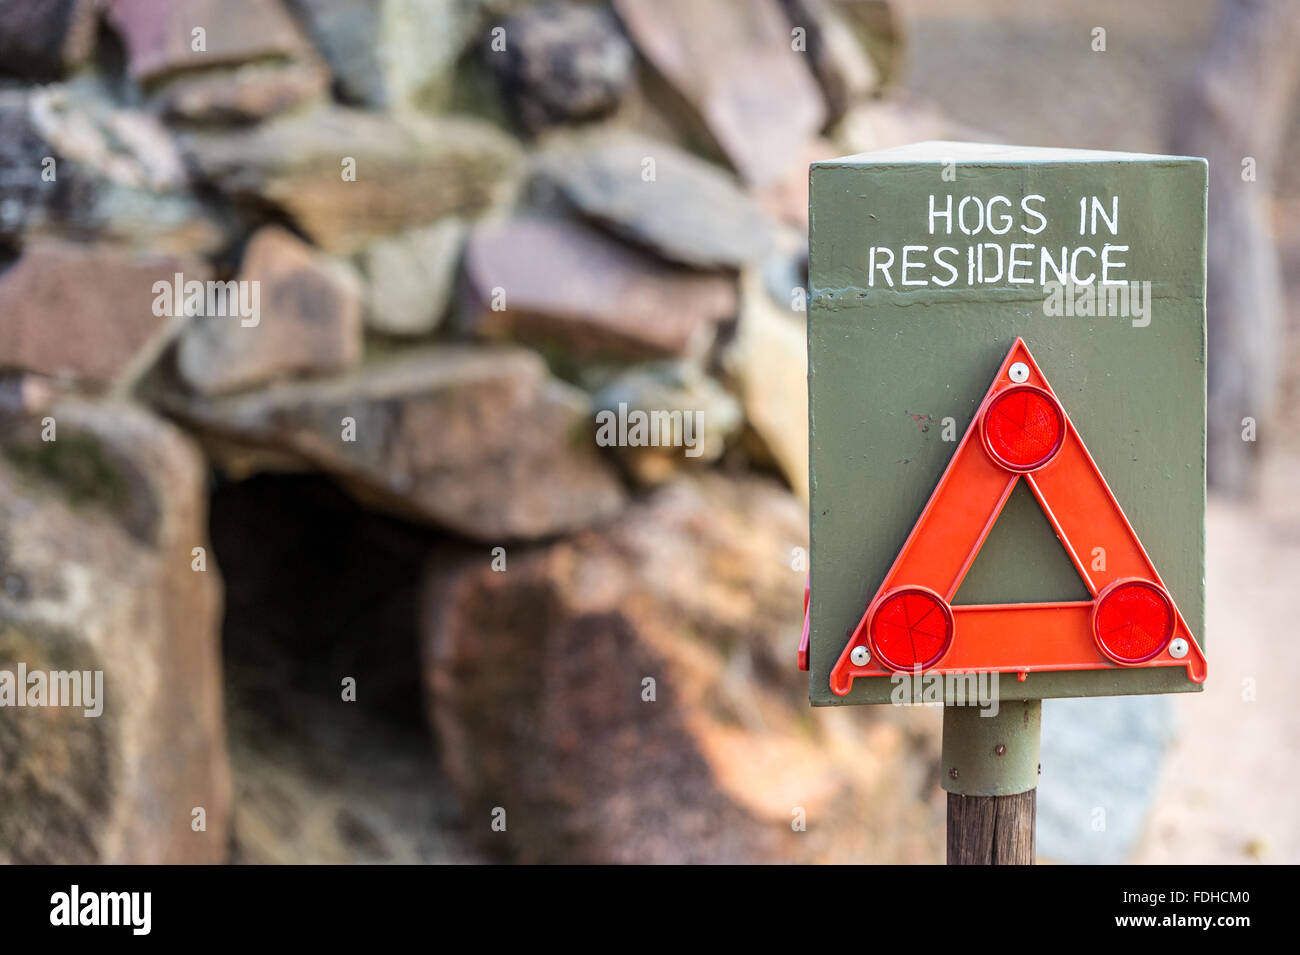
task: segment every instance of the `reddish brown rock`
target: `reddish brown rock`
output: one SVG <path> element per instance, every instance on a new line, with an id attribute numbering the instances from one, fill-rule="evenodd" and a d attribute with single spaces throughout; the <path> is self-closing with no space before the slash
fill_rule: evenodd
<path id="1" fill-rule="evenodd" d="M 108 20 L 124 39 L 130 72 L 137 81 L 148 82 L 171 72 L 200 69 L 276 56 L 293 56 L 305 53 L 310 48 L 279 0 L 188 0 L 184 4 L 166 0 L 112 0 Z M 201 41 L 194 31 L 202 29 Z"/>
<path id="2" fill-rule="evenodd" d="M 0 423 L 0 671 L 81 671 L 85 687 L 100 686 L 96 707 L 74 706 L 4 709 L 0 734 L 0 863 L 219 864 L 227 859 L 231 797 L 223 720 L 220 649 L 221 581 L 207 538 L 207 467 L 195 446 L 178 430 L 135 405 L 62 400 Z M 52 420 L 56 440 L 47 441 Z M 201 553 L 205 569 L 194 569 Z"/>
<path id="3" fill-rule="evenodd" d="M 464 270 L 470 293 L 465 307 L 469 326 L 481 336 L 512 339 L 542 347 L 555 347 L 572 358 L 674 356 L 700 351 L 712 340 L 716 324 L 736 313 L 735 278 L 672 267 L 619 242 L 567 221 L 522 218 L 484 223 L 472 233 L 466 249 Z"/>
<path id="4" fill-rule="evenodd" d="M 826 119 L 825 103 L 804 55 L 793 50 L 791 29 L 777 0 L 616 0 L 615 7 L 638 49 L 694 109 L 735 168 L 753 185 L 765 185 L 783 176 L 809 139 L 818 133 Z"/>
<path id="5" fill-rule="evenodd" d="M 942 801 L 918 809 L 913 799 L 938 792 L 932 744 L 919 755 L 904 742 L 903 727 L 922 725 L 937 729 L 937 712 L 849 708 L 809 713 L 806 676 L 793 665 L 801 620 L 803 573 L 794 569 L 795 547 L 806 547 L 806 508 L 769 482 L 712 477 L 670 484 L 603 531 L 591 531 L 537 550 L 510 551 L 504 572 L 493 569 L 490 554 L 450 556 L 432 565 L 425 605 L 425 688 L 447 775 L 463 801 L 469 831 L 486 850 L 527 862 L 636 863 L 933 860 L 942 852 Z M 505 809 L 505 832 L 489 828 L 495 808 Z M 794 830 L 800 809 L 806 814 L 807 831 Z"/>
<path id="6" fill-rule="evenodd" d="M 281 377 L 338 370 L 359 361 L 362 349 L 361 291 L 356 278 L 335 263 L 326 262 L 317 252 L 281 227 L 265 226 L 249 240 L 236 281 L 235 293 L 240 300 L 227 299 L 223 314 L 190 316 L 179 345 L 176 365 L 183 379 L 193 389 L 205 395 L 226 393 Z"/>
<path id="7" fill-rule="evenodd" d="M 208 279 L 210 270 L 202 260 L 142 255 L 108 247 L 85 246 L 50 240 L 33 243 L 0 278 L 0 363 L 48 375 L 67 375 L 96 384 L 106 384 L 128 369 L 134 357 L 162 331 L 164 320 L 153 311 L 155 282 L 172 283 L 176 272 L 200 281 Z"/>

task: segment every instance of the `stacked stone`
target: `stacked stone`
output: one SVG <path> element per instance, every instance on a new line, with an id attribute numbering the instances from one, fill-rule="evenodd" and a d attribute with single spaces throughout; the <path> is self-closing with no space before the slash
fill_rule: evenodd
<path id="1" fill-rule="evenodd" d="M 805 565 L 807 472 L 804 322 L 808 161 L 944 134 L 940 115 L 886 97 L 899 43 L 889 5 L 878 0 L 618 0 L 602 3 L 479 0 L 5 0 L 0 14 L 0 237 L 12 254 L 0 276 L 0 665 L 43 662 L 105 671 L 103 720 L 0 720 L 0 819 L 30 819 L 22 837 L 0 838 L 0 858 L 15 861 L 216 861 L 227 858 L 232 803 L 220 669 L 221 582 L 207 535 L 207 474 L 315 473 L 328 476 L 364 508 L 434 531 L 459 556 L 430 562 L 422 617 L 425 699 L 447 783 L 460 802 L 465 833 L 511 859 L 603 861 L 919 859 L 932 855 L 937 805 L 919 814 L 908 799 L 928 784 L 926 757 L 905 744 L 908 723 L 934 714 L 831 714 L 811 725 L 794 659 Z M 894 813 L 885 835 L 868 824 Z"/>

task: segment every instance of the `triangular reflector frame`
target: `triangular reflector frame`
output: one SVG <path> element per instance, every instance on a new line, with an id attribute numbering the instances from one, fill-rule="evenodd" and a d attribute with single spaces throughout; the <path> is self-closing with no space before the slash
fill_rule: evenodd
<path id="1" fill-rule="evenodd" d="M 1029 672 L 1184 666 L 1191 682 L 1204 682 L 1208 671 L 1204 655 L 1100 471 L 1022 339 L 1016 339 L 933 494 L 831 672 L 830 687 L 838 695 L 848 695 L 854 679 L 917 671 L 939 673 L 1016 672 L 1022 681 Z M 1019 480 L 1025 480 L 1093 598 L 1087 601 L 953 606 L 951 601 Z M 913 652 L 906 664 L 886 658 L 902 644 L 899 634 L 906 634 Z M 1105 559 L 1083 561 L 1101 547 Z M 801 666 L 806 666 L 806 643 L 801 642 Z M 1007 443 L 1026 433 L 1023 446 Z M 1014 421 L 1007 416 L 1007 408 L 1018 408 Z"/>

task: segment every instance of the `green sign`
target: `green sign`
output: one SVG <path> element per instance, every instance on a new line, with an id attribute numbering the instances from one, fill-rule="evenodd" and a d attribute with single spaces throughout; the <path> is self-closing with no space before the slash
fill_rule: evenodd
<path id="1" fill-rule="evenodd" d="M 846 697 L 832 693 L 829 675 L 934 490 L 1016 338 L 1022 337 L 1144 546 L 1191 632 L 1204 649 L 1205 379 L 1205 258 L 1206 162 L 1198 158 L 932 142 L 816 163 L 811 167 L 809 349 L 811 529 L 810 696 L 815 705 L 889 702 L 899 682 L 888 675 L 856 679 Z M 1089 600 L 1089 592 L 1037 500 L 1019 483 L 951 601 L 955 605 Z M 1100 659 L 1096 669 L 1031 672 L 999 695 L 1016 699 L 1198 691 L 1182 667 L 1119 666 Z"/>

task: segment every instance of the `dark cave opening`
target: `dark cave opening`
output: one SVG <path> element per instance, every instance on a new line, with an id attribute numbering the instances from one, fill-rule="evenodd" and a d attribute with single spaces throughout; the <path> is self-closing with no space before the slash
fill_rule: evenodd
<path id="1" fill-rule="evenodd" d="M 355 706 L 367 715 L 406 726 L 424 726 L 419 683 L 419 585 L 424 561 L 439 539 L 433 534 L 365 511 L 328 480 L 317 476 L 261 476 L 237 483 L 220 482 L 212 495 L 210 523 L 213 549 L 225 583 L 223 651 L 227 667 L 240 673 L 240 684 L 262 691 L 291 690 L 294 694 L 343 701 L 343 679 L 356 680 Z"/>
<path id="2" fill-rule="evenodd" d="M 365 511 L 327 478 L 311 475 L 264 475 L 237 482 L 216 480 L 210 500 L 210 543 L 225 586 L 222 647 L 235 800 L 235 861 L 332 862 L 421 862 L 461 860 L 457 804 L 438 771 L 436 744 L 426 721 L 421 686 L 419 609 L 422 574 L 432 551 L 449 543 L 439 534 Z M 355 681 L 354 699 L 347 699 L 347 679 Z"/>

